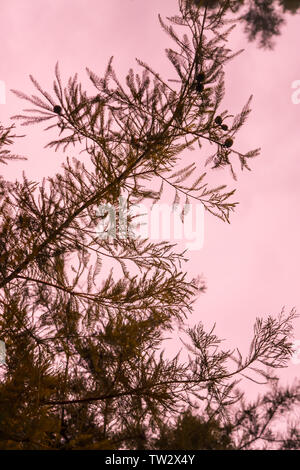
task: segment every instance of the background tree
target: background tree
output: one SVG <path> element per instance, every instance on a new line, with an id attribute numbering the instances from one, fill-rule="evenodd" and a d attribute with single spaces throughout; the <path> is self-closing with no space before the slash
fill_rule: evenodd
<path id="1" fill-rule="evenodd" d="M 299 382 L 290 387 L 284 388 L 273 382 L 270 391 L 259 397 L 253 402 L 248 403 L 243 399 L 239 400 L 237 404 L 228 406 L 226 410 L 226 417 L 220 416 L 215 412 L 211 414 L 208 408 L 201 414 L 188 409 L 178 417 L 175 423 L 164 423 L 160 429 L 158 437 L 150 440 L 149 445 L 151 449 L 164 449 L 177 450 L 181 449 L 198 450 L 249 450 L 253 449 L 268 450 L 296 450 L 300 448 L 299 410 L 300 394 Z"/>
<path id="2" fill-rule="evenodd" d="M 233 450 L 229 432 L 227 428 L 223 428 L 215 419 L 210 420 L 204 419 L 200 416 L 193 414 L 191 410 L 187 409 L 185 412 L 178 416 L 177 420 L 173 426 L 168 423 L 163 424 L 159 432 L 159 437 L 151 441 L 151 448 L 159 450 L 178 450 L 182 449 L 189 450 Z"/>
<path id="3" fill-rule="evenodd" d="M 285 365 L 292 351 L 291 335 L 294 312 L 256 321 L 249 353 L 244 359 L 238 351 L 223 350 L 213 331 L 205 332 L 201 323 L 193 328 L 187 328 L 185 322 L 197 294 L 205 290 L 201 279 L 188 279 L 182 268 L 186 255 L 174 252 L 174 246 L 167 242 L 156 243 L 130 236 L 118 211 L 116 215 L 118 231 L 113 238 L 110 225 L 99 234 L 99 206 L 118 208 L 120 197 L 127 198 L 128 208 L 148 198 L 158 203 L 166 184 L 174 189 L 174 205 L 183 197 L 188 206 L 193 199 L 201 202 L 207 210 L 227 223 L 236 203 L 231 200 L 235 191 L 222 184 L 214 188 L 208 187 L 207 173 L 214 168 L 228 168 L 236 179 L 236 161 L 244 168 L 249 169 L 249 161 L 259 153 L 259 148 L 242 154 L 234 146 L 235 135 L 248 117 L 250 100 L 235 118 L 221 107 L 224 90 L 224 65 L 235 56 L 224 44 L 232 28 L 225 29 L 227 6 L 215 12 L 188 7 L 180 0 L 180 15 L 170 18 L 170 27 L 159 18 L 163 28 L 176 42 L 177 50 L 167 49 L 167 55 L 177 74 L 177 80 L 166 82 L 144 62 L 137 60 L 144 72 L 136 75 L 131 69 L 126 78 L 126 89 L 117 78 L 110 60 L 103 79 L 88 69 L 89 78 L 96 89 L 96 95 L 89 97 L 75 75 L 64 87 L 57 64 L 55 71 L 54 96 L 44 91 L 35 79 L 30 78 L 42 97 L 15 91 L 16 95 L 35 106 L 14 118 L 26 125 L 55 121 L 47 129 L 55 129 L 59 136 L 47 144 L 51 149 L 76 152 L 81 158 L 67 158 L 60 173 L 38 184 L 23 176 L 23 180 L 12 183 L 1 180 L 0 285 L 0 337 L 6 344 L 7 358 L 0 387 L 0 448 L 5 449 L 98 449 L 128 446 L 144 447 L 149 435 L 158 431 L 166 416 L 179 413 L 196 399 L 207 399 L 211 409 L 217 409 L 219 414 L 239 398 L 233 392 L 237 378 L 244 375 L 272 377 L 275 369 Z M 178 355 L 170 360 L 162 350 L 164 337 L 177 329 L 188 334 L 185 345 L 191 357 L 183 363 Z M 212 144 L 214 150 L 206 161 L 183 166 L 180 160 L 183 151 L 197 144 L 202 151 L 205 142 Z M 186 32 L 181 38 L 177 34 L 173 25 L 184 27 Z M 5 150 L 9 143 L 7 135 L 0 143 Z M 108 260 L 109 273 L 105 274 L 104 260 Z M 129 224 L 136 220 L 128 211 Z"/>
<path id="4" fill-rule="evenodd" d="M 226 2 L 218 0 L 187 0 L 187 3 L 197 7 L 213 9 L 217 8 L 221 4 L 228 4 L 231 11 L 234 15 L 234 22 L 239 21 L 244 22 L 246 35 L 250 41 L 258 40 L 259 47 L 272 49 L 274 46 L 273 38 L 281 33 L 281 29 L 285 22 L 284 18 L 288 12 L 293 15 L 299 12 L 300 4 L 300 0 L 229 0 Z M 237 16 L 239 11 L 243 11 L 241 15 Z"/>

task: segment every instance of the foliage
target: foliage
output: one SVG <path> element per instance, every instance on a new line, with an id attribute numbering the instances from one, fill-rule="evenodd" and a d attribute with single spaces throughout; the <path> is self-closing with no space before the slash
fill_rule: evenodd
<path id="1" fill-rule="evenodd" d="M 117 78 L 110 60 L 103 78 L 88 69 L 88 76 L 98 92 L 90 98 L 74 76 L 64 87 L 57 64 L 55 71 L 54 96 L 49 95 L 33 77 L 30 78 L 42 97 L 15 91 L 16 95 L 35 106 L 14 117 L 24 125 L 54 122 L 47 129 L 55 129 L 60 135 L 46 145 L 58 151 L 76 152 L 82 159 L 66 157 L 62 172 L 37 184 L 26 177 L 13 183 L 1 180 L 0 221 L 0 337 L 6 344 L 7 357 L 0 388 L 0 448 L 5 449 L 101 449 L 129 446 L 138 439 L 137 448 L 143 448 L 148 433 L 156 433 L 168 414 L 176 414 L 195 400 L 206 400 L 211 408 L 223 414 L 228 406 L 241 398 L 233 394 L 237 379 L 247 375 L 253 380 L 274 377 L 273 369 L 284 367 L 292 352 L 291 331 L 295 311 L 256 322 L 248 356 L 220 348 L 220 341 L 212 331 L 205 332 L 202 323 L 187 329 L 184 321 L 191 312 L 196 295 L 204 291 L 202 279 L 188 279 L 182 268 L 186 254 L 175 252 L 172 244 L 134 238 L 122 231 L 113 237 L 99 236 L 97 229 L 101 216 L 97 208 L 109 204 L 117 208 L 120 196 L 126 197 L 129 209 L 146 198 L 159 202 L 166 184 L 174 189 L 174 204 L 182 194 L 188 204 L 193 199 L 202 203 L 207 210 L 227 222 L 235 206 L 231 199 L 234 192 L 222 184 L 215 188 L 209 187 L 206 176 L 214 168 L 229 168 L 235 178 L 236 158 L 242 169 L 249 169 L 249 161 L 258 154 L 258 149 L 242 154 L 233 146 L 224 145 L 227 139 L 233 139 L 249 114 L 250 99 L 239 114 L 233 118 L 221 106 L 224 90 L 224 65 L 235 56 L 225 44 L 232 27 L 226 29 L 225 10 L 214 13 L 188 7 L 180 0 L 180 15 L 170 18 L 171 26 L 160 20 L 162 27 L 175 41 L 178 50 L 167 49 L 167 55 L 179 78 L 168 83 L 146 63 L 137 60 L 144 72 L 136 75 L 131 69 L 126 78 L 126 89 Z M 169 360 L 162 348 L 167 335 L 177 328 L 189 336 L 183 341 L 190 354 L 188 362 L 182 362 L 179 354 Z M 181 165 L 182 152 L 197 143 L 202 151 L 204 142 L 211 144 L 215 150 L 205 162 L 208 170 L 204 172 L 205 160 L 198 159 L 199 164 Z M 215 121 L 216 114 L 228 122 L 228 129 L 224 130 Z M 204 73 L 204 89 L 199 90 L 197 76 Z M 186 33 L 179 37 L 173 25 L 184 27 Z M 159 192 L 153 190 L 153 180 L 161 183 Z M 0 143 L 8 144 L 8 133 Z M 111 270 L 105 274 L 105 260 Z M 128 212 L 128 222 L 135 218 Z M 118 213 L 118 226 L 123 224 Z"/>
<path id="2" fill-rule="evenodd" d="M 270 383 L 270 391 L 259 397 L 254 401 L 248 403 L 243 399 L 239 400 L 237 404 L 228 406 L 226 410 L 226 416 L 219 416 L 217 411 L 212 412 L 208 408 L 200 413 L 188 407 L 175 421 L 163 423 L 157 437 L 149 440 L 148 445 L 150 449 L 171 450 L 189 449 L 194 450 L 295 450 L 300 449 L 300 437 L 298 409 L 300 400 L 300 382 L 285 388 L 278 386 L 277 381 Z"/>
<path id="3" fill-rule="evenodd" d="M 228 5 L 231 11 L 234 15 L 234 22 L 241 21 L 245 26 L 245 31 L 247 34 L 248 40 L 253 41 L 258 39 L 259 47 L 270 49 L 274 47 L 273 37 L 278 36 L 285 21 L 284 17 L 286 13 L 295 14 L 299 11 L 300 5 L 300 0 L 221 0 L 186 0 L 188 5 L 193 5 L 197 7 L 214 9 L 223 4 Z M 243 12 L 238 18 L 236 15 L 241 9 Z"/>
<path id="4" fill-rule="evenodd" d="M 159 436 L 149 441 L 150 447 L 156 449 L 231 450 L 297 450 L 300 446 L 300 432 L 298 424 L 299 420 L 296 412 L 299 406 L 300 396 L 299 382 L 289 387 L 279 387 L 277 381 L 270 383 L 270 391 L 259 397 L 253 402 L 247 403 L 243 398 L 234 406 L 229 406 L 226 411 L 226 417 L 219 417 L 217 412 L 211 413 L 208 407 L 202 414 L 193 412 L 189 409 L 185 410 L 174 423 L 164 423 L 159 432 Z"/>

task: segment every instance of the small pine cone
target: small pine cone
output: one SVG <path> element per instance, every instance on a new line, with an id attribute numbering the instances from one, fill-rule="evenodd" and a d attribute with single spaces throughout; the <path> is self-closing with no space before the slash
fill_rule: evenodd
<path id="1" fill-rule="evenodd" d="M 198 83 L 204 82 L 205 78 L 205 74 L 202 72 L 201 72 L 197 74 L 196 79 Z"/>
<path id="2" fill-rule="evenodd" d="M 215 123 L 218 125 L 221 125 L 223 120 L 222 121 L 222 117 L 221 116 L 217 116 L 215 119 Z"/>
<path id="3" fill-rule="evenodd" d="M 61 114 L 62 110 L 61 106 L 57 105 L 55 105 L 53 109 L 53 112 L 59 115 Z"/>
<path id="4" fill-rule="evenodd" d="M 226 138 L 224 145 L 228 148 L 232 146 L 233 144 L 233 139 L 229 138 L 227 140 Z"/>
<path id="5" fill-rule="evenodd" d="M 204 85 L 203 84 L 198 82 L 195 87 L 196 91 L 200 93 L 203 92 L 204 88 Z"/>

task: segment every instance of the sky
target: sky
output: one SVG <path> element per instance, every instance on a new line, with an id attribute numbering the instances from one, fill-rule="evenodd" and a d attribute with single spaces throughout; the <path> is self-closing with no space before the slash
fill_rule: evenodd
<path id="1" fill-rule="evenodd" d="M 252 93 L 251 115 L 235 139 L 235 145 L 241 152 L 261 147 L 261 155 L 251 162 L 252 171 L 238 172 L 238 181 L 234 182 L 226 170 L 217 173 L 215 181 L 228 183 L 230 188 L 237 188 L 235 198 L 239 203 L 229 225 L 206 213 L 204 222 L 204 243 L 201 249 L 188 253 L 189 260 L 185 267 L 190 277 L 203 274 L 208 290 L 199 297 L 189 321 L 190 325 L 202 321 L 207 329 L 216 323 L 216 333 L 222 338 L 227 338 L 226 344 L 246 352 L 252 337 L 252 329 L 256 318 L 278 314 L 284 306 L 287 312 L 294 307 L 300 312 L 299 271 L 299 251 L 300 229 L 299 213 L 300 191 L 300 141 L 299 136 L 300 106 L 292 102 L 292 83 L 300 78 L 300 60 L 298 52 L 300 15 L 288 17 L 273 51 L 259 50 L 256 42 L 250 44 L 239 25 L 230 36 L 228 45 L 234 51 L 244 48 L 244 52 L 225 66 L 226 94 L 220 110 L 228 109 L 231 114 L 239 113 Z M 173 72 L 163 50 L 173 43 L 161 29 L 157 16 L 159 12 L 163 18 L 177 12 L 177 2 L 173 0 L 154 0 L 150 2 L 134 0 L 1 0 L 0 55 L 0 79 L 6 84 L 6 104 L 0 104 L 0 121 L 6 125 L 12 116 L 29 106 L 11 93 L 9 89 L 17 89 L 29 94 L 36 93 L 28 75 L 32 74 L 47 91 L 52 91 L 55 63 L 59 61 L 62 77 L 66 80 L 77 72 L 83 84 L 89 86 L 85 66 L 102 76 L 110 56 L 114 55 L 114 66 L 118 76 L 125 77 L 130 66 L 136 68 L 135 57 L 141 58 L 166 78 L 173 78 Z M 23 170 L 32 179 L 38 181 L 57 172 L 67 155 L 42 149 L 51 136 L 42 131 L 44 126 L 17 128 L 20 134 L 27 134 L 14 148 L 29 159 L 24 162 L 13 162 L 1 167 L 3 176 L 8 179 L 20 178 Z M 300 376 L 300 364 L 291 363 L 281 374 L 284 383 Z M 197 149 L 192 156 L 201 170 L 206 157 Z M 300 319 L 295 319 L 295 340 L 300 339 Z M 178 341 L 176 337 L 173 344 L 174 352 Z"/>

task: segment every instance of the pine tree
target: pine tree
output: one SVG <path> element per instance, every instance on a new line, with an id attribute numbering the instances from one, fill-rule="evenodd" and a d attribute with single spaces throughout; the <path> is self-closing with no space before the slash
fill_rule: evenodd
<path id="1" fill-rule="evenodd" d="M 207 174 L 215 168 L 229 168 L 236 178 L 236 162 L 249 170 L 249 161 L 259 153 L 259 148 L 243 154 L 225 142 L 234 137 L 249 115 L 250 99 L 234 119 L 221 105 L 224 94 L 224 65 L 235 56 L 224 44 L 232 28 L 226 28 L 225 8 L 217 13 L 188 7 L 179 0 L 180 14 L 170 18 L 171 26 L 159 19 L 162 27 L 175 41 L 177 50 L 167 49 L 167 55 L 179 78 L 167 82 L 147 64 L 138 60 L 143 72 L 137 75 L 131 69 L 126 78 L 126 89 L 118 79 L 110 60 L 103 78 L 88 69 L 88 75 L 96 89 L 96 96 L 88 96 L 75 75 L 64 87 L 57 64 L 55 71 L 54 95 L 49 95 L 33 77 L 30 78 L 42 97 L 15 91 L 16 95 L 35 106 L 14 118 L 26 125 L 53 121 L 46 129 L 57 129 L 59 136 L 46 145 L 57 151 L 73 151 L 82 158 L 66 158 L 62 172 L 37 183 L 23 176 L 23 180 L 12 183 L 1 180 L 0 284 L 1 294 L 0 339 L 5 342 L 7 357 L 0 388 L 0 448 L 5 449 L 104 449 L 128 446 L 138 438 L 138 448 L 143 448 L 149 432 L 155 432 L 168 414 L 178 413 L 182 407 L 205 394 L 211 406 L 221 410 L 237 398 L 231 396 L 236 377 L 251 373 L 270 377 L 273 373 L 260 370 L 259 365 L 274 369 L 284 366 L 292 351 L 290 339 L 294 311 L 256 322 L 248 357 L 223 349 L 213 331 L 205 332 L 202 325 L 186 329 L 185 321 L 192 310 L 195 295 L 205 291 L 201 279 L 188 279 L 182 268 L 186 253 L 177 253 L 170 242 L 156 243 L 117 232 L 115 237 L 99 236 L 97 228 L 104 215 L 99 215 L 99 206 L 118 207 L 120 197 L 127 198 L 129 208 L 147 198 L 159 202 L 165 185 L 173 187 L 175 205 L 182 196 L 188 205 L 192 199 L 202 203 L 207 211 L 227 222 L 236 205 L 231 199 L 235 191 L 222 184 L 215 188 L 208 187 Z M 169 359 L 162 350 L 164 337 L 178 328 L 185 329 L 190 339 L 185 342 L 190 354 L 189 362 L 182 363 L 179 356 Z M 197 144 L 202 151 L 204 142 L 213 144 L 213 153 L 207 160 L 182 167 L 180 160 L 183 151 Z M 229 126 L 226 132 L 214 122 L 218 114 Z M 179 37 L 173 26 L 185 27 L 186 33 Z M 153 191 L 153 180 L 160 181 L 160 190 Z M 0 142 L 4 148 L 9 143 L 7 134 Z M 104 277 L 105 261 L 112 271 Z M 202 78 L 200 89 L 196 78 L 200 73 Z M 134 217 L 128 212 L 128 221 L 134 223 Z M 123 225 L 117 212 L 117 226 Z M 112 268 L 119 269 L 119 277 Z"/>
<path id="2" fill-rule="evenodd" d="M 300 382 L 286 388 L 278 386 L 277 382 L 270 383 L 270 391 L 259 397 L 253 402 L 246 402 L 243 398 L 234 405 L 229 405 L 226 410 L 226 416 L 219 416 L 217 411 L 212 412 L 208 408 L 200 412 L 190 408 L 186 409 L 175 421 L 163 423 L 156 438 L 149 439 L 148 448 L 164 450 L 178 450 L 182 449 L 201 450 L 298 450 L 300 446 L 300 431 L 297 415 L 300 399 Z"/>
<path id="3" fill-rule="evenodd" d="M 227 0 L 227 2 L 223 2 L 219 0 L 186 0 L 188 5 L 198 8 L 204 8 L 215 9 L 224 3 L 228 6 L 234 22 L 238 21 L 244 24 L 246 34 L 249 41 L 253 41 L 258 40 L 259 47 L 269 49 L 274 47 L 273 37 L 281 34 L 281 29 L 285 22 L 285 17 L 287 13 L 294 14 L 299 13 L 300 4 L 300 0 Z M 238 12 L 242 13 L 238 17 Z"/>

